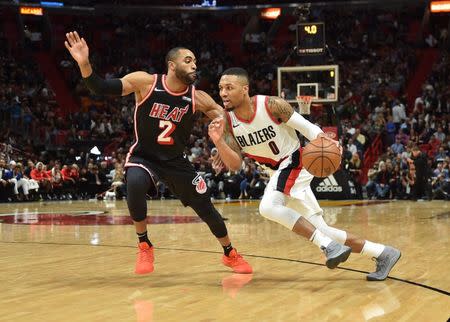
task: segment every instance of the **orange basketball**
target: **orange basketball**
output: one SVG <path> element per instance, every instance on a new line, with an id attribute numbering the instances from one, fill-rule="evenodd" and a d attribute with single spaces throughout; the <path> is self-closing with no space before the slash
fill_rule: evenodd
<path id="1" fill-rule="evenodd" d="M 339 168 L 341 160 L 341 155 L 339 147 L 334 143 L 321 137 L 312 141 L 303 148 L 302 155 L 302 162 L 303 166 L 308 172 L 317 177 L 326 177 L 335 172 Z"/>

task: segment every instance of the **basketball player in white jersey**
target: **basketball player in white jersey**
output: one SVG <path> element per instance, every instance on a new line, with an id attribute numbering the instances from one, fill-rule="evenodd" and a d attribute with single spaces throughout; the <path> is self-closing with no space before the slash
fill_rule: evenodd
<path id="1" fill-rule="evenodd" d="M 374 257 L 377 262 L 376 271 L 367 275 L 367 281 L 381 281 L 386 279 L 390 271 L 401 256 L 400 251 L 394 248 L 362 239 L 345 231 L 328 226 L 322 217 L 323 213 L 310 187 L 313 176 L 301 166 L 301 147 L 296 130 L 310 141 L 318 137 L 323 137 L 339 145 L 339 143 L 327 137 L 319 127 L 309 122 L 293 109 L 291 105 L 281 98 L 258 95 L 249 97 L 249 80 L 247 72 L 241 68 L 230 68 L 223 73 L 219 85 L 220 93 L 225 109 L 224 116 L 214 119 L 209 126 L 209 135 L 217 148 L 222 162 L 232 170 L 240 170 L 242 162 L 242 155 L 249 157 L 261 164 L 274 170 L 259 206 L 261 215 L 282 225 L 298 234 L 307 238 L 322 249 L 327 257 L 327 267 L 333 268 L 347 259 L 350 251 Z M 286 206 L 288 200 L 294 201 L 297 211 Z M 339 253 L 340 259 L 331 261 L 331 265 L 328 263 L 335 253 Z"/>

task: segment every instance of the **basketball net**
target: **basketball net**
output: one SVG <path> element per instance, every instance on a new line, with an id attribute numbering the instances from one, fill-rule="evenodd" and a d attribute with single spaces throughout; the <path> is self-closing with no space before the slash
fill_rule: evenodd
<path id="1" fill-rule="evenodd" d="M 314 96 L 307 96 L 299 95 L 301 96 L 296 96 L 296 98 L 299 108 L 299 113 L 305 115 L 310 115 L 310 109 L 313 97 Z"/>

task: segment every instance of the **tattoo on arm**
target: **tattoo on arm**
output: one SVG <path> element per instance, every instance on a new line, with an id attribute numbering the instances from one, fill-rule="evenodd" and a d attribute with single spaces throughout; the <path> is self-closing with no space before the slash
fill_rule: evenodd
<path id="1" fill-rule="evenodd" d="M 228 123 L 225 119 L 225 124 L 223 136 L 224 140 L 229 147 L 234 151 L 242 158 L 241 149 L 235 138 L 231 132 L 229 128 L 229 124 Z M 224 114 L 224 118 L 227 118 L 226 117 Z"/>
<path id="2" fill-rule="evenodd" d="M 288 102 L 281 98 L 273 96 L 270 96 L 268 102 L 268 107 L 273 116 L 280 122 L 287 122 L 290 118 L 294 112 L 293 108 Z"/>
<path id="3" fill-rule="evenodd" d="M 224 132 L 224 139 L 227 145 L 240 156 L 241 156 L 241 149 L 239 145 L 237 143 L 235 139 L 230 133 L 226 132 L 225 134 Z"/>

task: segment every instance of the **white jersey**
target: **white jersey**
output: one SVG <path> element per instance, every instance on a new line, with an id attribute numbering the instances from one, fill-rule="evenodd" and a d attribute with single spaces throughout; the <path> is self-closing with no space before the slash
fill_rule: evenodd
<path id="1" fill-rule="evenodd" d="M 227 111 L 227 120 L 229 123 L 229 127 L 245 155 L 253 159 L 259 163 L 267 166 L 273 169 L 277 169 L 280 163 L 294 152 L 300 148 L 300 144 L 299 139 L 295 130 L 284 123 L 281 123 L 276 120 L 267 107 L 268 96 L 257 95 L 254 99 L 255 104 L 255 113 L 251 120 L 247 121 L 238 118 L 233 111 Z"/>

